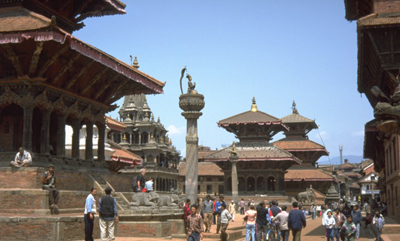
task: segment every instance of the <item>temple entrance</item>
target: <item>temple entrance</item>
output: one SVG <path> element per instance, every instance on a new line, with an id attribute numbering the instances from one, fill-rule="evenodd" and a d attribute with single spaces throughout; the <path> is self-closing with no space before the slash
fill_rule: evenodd
<path id="1" fill-rule="evenodd" d="M 15 104 L 7 105 L 4 109 L 0 109 L 1 113 L 0 118 L 0 152 L 14 152 L 18 151 L 18 148 L 22 146 L 23 117 L 23 108 Z"/>
<path id="2" fill-rule="evenodd" d="M 247 191 L 252 192 L 256 191 L 255 190 L 255 178 L 253 177 L 248 177 L 247 182 Z"/>
<path id="3" fill-rule="evenodd" d="M 268 191 L 275 191 L 275 183 L 276 181 L 274 177 L 269 177 L 267 180 L 268 185 L 267 188 L 268 186 Z"/>
<path id="4" fill-rule="evenodd" d="M 34 138 L 32 138 L 32 151 L 38 153 L 40 153 L 41 142 L 43 137 L 42 134 L 42 114 L 39 108 L 35 107 L 33 111 L 32 124 L 32 137 L 36 137 Z"/>
<path id="5" fill-rule="evenodd" d="M 264 177 L 258 177 L 257 180 L 257 191 L 260 192 L 264 192 L 265 190 L 265 181 Z"/>

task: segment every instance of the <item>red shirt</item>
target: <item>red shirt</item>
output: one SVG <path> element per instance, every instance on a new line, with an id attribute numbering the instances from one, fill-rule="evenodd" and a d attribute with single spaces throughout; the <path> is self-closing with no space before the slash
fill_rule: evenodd
<path id="1" fill-rule="evenodd" d="M 188 216 L 192 214 L 190 207 L 189 203 L 188 205 L 187 203 L 184 207 L 184 221 L 187 222 L 188 220 Z"/>

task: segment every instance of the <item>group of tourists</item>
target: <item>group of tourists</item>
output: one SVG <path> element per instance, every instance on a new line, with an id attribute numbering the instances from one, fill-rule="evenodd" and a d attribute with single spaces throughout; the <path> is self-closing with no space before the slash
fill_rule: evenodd
<path id="1" fill-rule="evenodd" d="M 362 216 L 361 212 L 359 209 L 358 205 L 349 208 L 347 205 L 341 205 L 334 210 L 334 213 L 329 206 L 331 205 L 325 205 L 325 211 L 322 217 L 322 224 L 325 228 L 325 233 L 328 241 L 334 241 L 335 237 L 337 241 L 341 240 L 348 241 L 354 241 L 355 239 L 359 239 L 360 235 Z M 371 223 L 376 226 L 377 230 L 378 230 L 377 234 L 376 241 L 380 241 L 381 237 L 382 229 L 385 222 L 383 215 L 377 209 L 373 218 L 368 212 L 367 214 L 365 228 L 367 228 L 367 225 Z"/>
<path id="2" fill-rule="evenodd" d="M 146 179 L 145 175 L 146 173 L 146 168 L 145 170 L 144 168 L 140 170 L 140 174 L 134 177 L 132 183 L 132 185 L 134 192 L 152 192 L 153 190 L 154 181 L 152 177 L 150 177 Z"/>

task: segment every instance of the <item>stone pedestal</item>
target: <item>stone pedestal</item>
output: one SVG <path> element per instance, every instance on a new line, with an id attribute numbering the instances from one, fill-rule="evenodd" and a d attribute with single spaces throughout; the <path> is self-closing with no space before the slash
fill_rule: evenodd
<path id="1" fill-rule="evenodd" d="M 186 164 L 185 189 L 185 198 L 190 199 L 192 204 L 197 204 L 198 184 L 198 141 L 197 120 L 202 114 L 200 111 L 203 109 L 205 104 L 203 95 L 196 93 L 192 93 L 188 94 L 182 94 L 179 99 L 180 99 L 179 104 L 180 108 L 184 111 L 182 114 L 187 120 L 186 150 Z"/>
<path id="2" fill-rule="evenodd" d="M 229 158 L 230 163 L 231 161 L 232 167 L 231 179 L 232 183 L 232 197 L 234 201 L 236 209 L 235 211 L 238 211 L 238 189 L 237 170 L 237 166 L 238 156 L 236 155 L 231 155 Z"/>

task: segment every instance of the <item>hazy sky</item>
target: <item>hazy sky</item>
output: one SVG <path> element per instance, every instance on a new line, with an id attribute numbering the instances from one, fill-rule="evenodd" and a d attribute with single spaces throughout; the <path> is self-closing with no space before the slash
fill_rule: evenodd
<path id="1" fill-rule="evenodd" d="M 252 97 L 256 97 L 258 109 L 279 118 L 291 114 L 291 106 L 294 99 L 300 114 L 311 119 L 315 119 L 321 129 L 312 131 L 309 135 L 310 139 L 322 144 L 320 134 L 332 158 L 339 155 L 339 145 L 344 145 L 344 155 L 362 155 L 365 123 L 373 118 L 373 111 L 366 97 L 357 92 L 357 45 L 356 22 L 349 22 L 344 18 L 345 12 L 343 1 L 321 0 L 285 1 L 263 0 L 204 0 L 200 1 L 188 0 L 139 0 L 131 1 L 125 0 L 127 14 L 88 19 L 84 21 L 87 26 L 72 35 L 130 64 L 129 55 L 137 56 L 141 70 L 161 81 L 167 82 L 162 95 L 149 96 L 148 101 L 155 117 L 159 116 L 165 127 L 170 130 L 169 135 L 177 149 L 185 154 L 185 120 L 178 105 L 178 100 L 180 93 L 179 81 L 181 69 L 185 66 L 197 85 L 196 90 L 205 96 L 206 105 L 198 122 L 200 144 L 214 148 L 218 148 L 235 140 L 234 136 L 215 124 L 220 120 L 245 111 L 250 110 Z M 321 157 L 320 163 L 328 162 L 328 157 Z M 280 139 L 283 135 L 276 135 L 273 141 Z M 110 116 L 117 118 L 117 112 L 112 112 Z M 122 99 L 116 103 L 122 104 Z"/>

